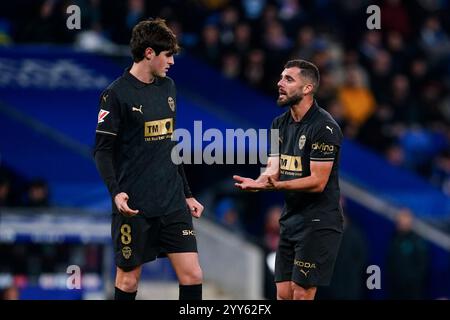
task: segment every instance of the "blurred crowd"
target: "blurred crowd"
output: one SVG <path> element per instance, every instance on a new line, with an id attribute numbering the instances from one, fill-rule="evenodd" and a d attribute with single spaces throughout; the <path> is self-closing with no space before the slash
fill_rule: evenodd
<path id="1" fill-rule="evenodd" d="M 195 1 L 97 0 L 43 0 L 24 3 L 20 11 L 11 9 L 22 1 L 1 4 L 0 31 L 0 43 L 50 43 L 73 44 L 84 49 L 112 53 L 128 44 L 132 27 L 142 19 L 158 16 L 164 17 L 176 34 L 183 48 L 221 71 L 225 77 L 237 79 L 273 97 L 277 94 L 276 83 L 283 65 L 288 59 L 299 58 L 311 60 L 319 67 L 322 77 L 317 99 L 341 124 L 347 138 L 358 141 L 384 156 L 391 164 L 417 172 L 450 195 L 450 154 L 449 150 L 450 132 L 450 22 L 450 5 L 449 1 L 399 0 L 375 1 L 381 9 L 381 30 L 368 30 L 366 23 L 368 16 L 366 9 L 373 1 L 357 0 L 320 1 L 282 0 L 199 0 Z M 77 4 L 81 9 L 81 29 L 73 31 L 64 27 L 68 15 L 65 10 L 69 4 Z"/>
<path id="2" fill-rule="evenodd" d="M 13 174 L 13 171 L 8 170 L 4 167 L 0 167 L 0 207 L 17 207 L 40 208 L 45 208 L 50 207 L 49 192 L 49 188 L 47 182 L 43 179 L 38 178 L 30 180 L 25 180 Z"/>
<path id="3" fill-rule="evenodd" d="M 123 51 L 129 41 L 132 27 L 143 19 L 159 16 L 165 18 L 181 43 L 183 50 L 198 57 L 230 79 L 242 82 L 274 100 L 277 94 L 276 84 L 285 62 L 290 59 L 305 59 L 314 62 L 321 71 L 321 83 L 317 96 L 319 104 L 330 112 L 340 124 L 347 139 L 355 140 L 383 156 L 393 165 L 416 172 L 450 196 L 450 18 L 450 1 L 406 0 L 369 1 L 365 0 L 193 0 L 180 1 L 120 0 L 50 0 L 32 1 L 18 0 L 0 3 L 0 45 L 32 43 L 72 44 L 78 48 L 112 54 Z M 396 232 L 393 236 L 386 257 L 391 298 L 423 298 L 428 259 L 426 243 L 412 232 L 412 214 L 405 209 L 398 217 Z M 348 218 L 332 288 L 320 294 L 324 298 L 358 299 L 366 297 L 365 283 L 368 249 L 362 232 Z M 48 187 L 43 180 L 30 181 L 11 187 L 11 181 L 18 181 L 17 177 L 0 174 L 0 206 L 48 207 Z M 265 293 L 268 298 L 274 298 L 273 273 L 273 253 L 278 245 L 280 207 L 272 207 L 266 211 L 259 241 L 267 256 Z M 217 200 L 214 207 L 214 218 L 232 232 L 245 235 L 248 223 L 242 220 L 244 210 L 232 198 L 224 197 Z M 65 27 L 67 16 L 66 9 L 71 3 L 81 7 L 81 30 L 69 30 Z M 372 4 L 378 4 L 381 10 L 381 30 L 368 30 L 366 23 L 367 17 L 366 8 Z M 33 254 L 42 255 L 46 249 L 38 248 Z M 54 261 L 48 264 L 55 267 L 58 263 Z"/>

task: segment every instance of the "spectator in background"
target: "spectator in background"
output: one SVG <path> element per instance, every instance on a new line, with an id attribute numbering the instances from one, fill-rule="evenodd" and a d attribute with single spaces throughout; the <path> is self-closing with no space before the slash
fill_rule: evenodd
<path id="1" fill-rule="evenodd" d="M 427 275 L 428 255 L 428 251 L 425 242 L 416 234 L 412 231 L 413 223 L 413 215 L 409 209 L 404 208 L 397 214 L 396 221 L 397 230 L 390 243 L 388 251 L 387 263 L 388 285 L 389 297 L 392 299 L 424 299 L 424 286 Z"/>
<path id="2" fill-rule="evenodd" d="M 297 35 L 296 46 L 294 50 L 294 54 L 307 60 L 312 58 L 316 48 L 316 35 L 313 28 L 309 26 L 305 26 L 299 30 Z"/>
<path id="3" fill-rule="evenodd" d="M 220 35 L 219 30 L 217 26 L 212 24 L 208 24 L 203 28 L 201 40 L 195 50 L 198 56 L 199 56 L 209 64 L 217 67 L 220 65 L 221 57 L 221 52 L 223 47 L 220 41 Z"/>
<path id="4" fill-rule="evenodd" d="M 118 48 L 116 44 L 109 39 L 108 33 L 105 29 L 102 22 L 104 19 L 104 14 L 102 10 L 102 0 L 78 0 L 78 4 L 81 9 L 82 18 L 81 23 L 82 28 L 75 37 L 75 46 L 83 50 L 103 52 L 113 54 L 111 53 L 117 52 Z"/>
<path id="5" fill-rule="evenodd" d="M 129 31 L 131 31 L 136 24 L 145 18 L 146 10 L 146 4 L 144 0 L 128 0 L 127 5 L 126 22 L 126 26 Z"/>
<path id="6" fill-rule="evenodd" d="M 10 206 L 11 204 L 10 188 L 10 184 L 9 180 L 5 177 L 0 176 L 0 207 L 6 206 Z"/>
<path id="7" fill-rule="evenodd" d="M 28 190 L 27 197 L 25 205 L 29 207 L 49 207 L 49 196 L 48 183 L 41 179 L 37 179 L 31 182 Z"/>
<path id="8" fill-rule="evenodd" d="M 399 167 L 404 167 L 405 165 L 405 153 L 403 149 L 399 144 L 393 143 L 387 147 L 385 153 L 386 159 L 392 166 Z"/>
<path id="9" fill-rule="evenodd" d="M 392 56 L 392 66 L 393 72 L 401 72 L 407 68 L 407 65 L 410 60 L 411 53 L 408 47 L 405 43 L 404 39 L 400 33 L 392 31 L 387 34 L 386 46 Z"/>
<path id="10" fill-rule="evenodd" d="M 280 237 L 280 227 L 279 220 L 281 216 L 282 207 L 278 206 L 274 206 L 269 208 L 265 216 L 264 231 L 263 239 L 264 241 L 264 249 L 266 261 L 265 265 L 264 280 L 264 295 L 266 299 L 270 299 L 272 300 L 276 299 L 276 286 L 274 280 L 275 256 L 279 241 Z"/>
<path id="11" fill-rule="evenodd" d="M 11 35 L 11 23 L 8 19 L 2 18 L 0 18 L 0 46 L 3 45 L 7 45 L 11 44 L 12 40 Z"/>
<path id="12" fill-rule="evenodd" d="M 446 195 L 450 197 L 450 150 L 445 150 L 441 152 L 435 160 L 432 166 L 432 173 L 431 182 L 436 186 L 440 188 Z"/>
<path id="13" fill-rule="evenodd" d="M 254 20 L 258 19 L 261 15 L 263 10 L 266 5 L 267 0 L 241 0 L 241 5 L 243 9 L 245 17 L 251 21 Z"/>
<path id="14" fill-rule="evenodd" d="M 231 79 L 236 79 L 240 76 L 241 70 L 241 63 L 240 56 L 233 52 L 228 52 L 230 53 L 225 53 L 222 58 L 222 73 L 226 78 Z"/>
<path id="15" fill-rule="evenodd" d="M 19 300 L 20 295 L 19 292 L 18 288 L 14 285 L 11 285 L 11 286 L 4 288 L 0 290 L 0 300 Z"/>
<path id="16" fill-rule="evenodd" d="M 317 97 L 318 101 L 322 104 L 328 106 L 328 112 L 330 112 L 330 104 L 337 102 L 339 109 L 339 119 L 341 119 L 342 113 L 342 107 L 336 99 L 337 95 L 337 84 L 338 82 L 336 78 L 337 76 L 333 72 L 325 70 L 321 75 L 321 85 L 318 90 Z"/>
<path id="17" fill-rule="evenodd" d="M 359 142 L 369 146 L 381 153 L 383 153 L 392 145 L 394 138 L 394 128 L 392 124 L 393 114 L 392 108 L 387 104 L 382 104 L 377 106 L 375 111 L 372 115 L 366 122 L 364 126 L 360 128 L 357 138 Z M 403 156 L 401 163 L 397 163 L 397 161 L 392 161 L 399 165 L 403 165 Z M 388 161 L 393 160 L 388 157 Z"/>
<path id="18" fill-rule="evenodd" d="M 241 222 L 239 214 L 237 210 L 235 202 L 230 198 L 225 198 L 220 200 L 215 209 L 216 219 L 220 224 L 229 230 L 236 233 L 243 233 L 244 229 Z"/>
<path id="19" fill-rule="evenodd" d="M 327 299 L 352 300 L 359 300 L 364 299 L 366 273 L 368 250 L 366 240 L 362 232 L 357 225 L 354 224 L 347 215 L 344 215 L 344 232 L 339 252 L 335 266 L 335 272 L 329 287 L 320 288 L 318 292 L 318 298 Z M 344 212 L 346 211 L 345 198 L 341 197 L 341 201 Z"/>
<path id="20" fill-rule="evenodd" d="M 384 29 L 391 31 L 395 31 L 399 33 L 404 37 L 408 36 L 411 31 L 411 26 L 409 16 L 407 11 L 401 0 L 388 0 L 384 2 L 381 8 L 382 15 L 381 16 L 381 23 Z"/>
<path id="21" fill-rule="evenodd" d="M 392 79 L 390 91 L 390 99 L 389 103 L 393 110 L 393 121 L 397 123 L 402 123 L 407 125 L 419 122 L 420 118 L 419 109 L 411 95 L 410 86 L 410 82 L 407 76 L 400 74 L 395 74 Z"/>
<path id="22" fill-rule="evenodd" d="M 254 49 L 249 53 L 247 62 L 245 65 L 244 73 L 243 75 L 246 81 L 253 87 L 263 89 L 263 86 L 267 85 L 267 81 L 265 81 L 265 61 L 266 57 L 264 51 L 260 49 Z"/>
<path id="23" fill-rule="evenodd" d="M 44 1 L 40 1 L 35 7 L 35 12 L 31 19 L 19 33 L 20 40 L 33 43 L 69 43 L 71 40 L 71 35 L 65 27 L 66 21 L 66 17 L 64 14 L 65 7 L 63 8 L 64 3 L 52 0 L 46 0 Z"/>
<path id="24" fill-rule="evenodd" d="M 409 66 L 408 73 L 408 77 L 411 82 L 411 92 L 419 92 L 426 82 L 427 78 L 429 78 L 429 66 L 425 57 L 417 55 L 412 60 Z"/>
<path id="25" fill-rule="evenodd" d="M 376 101 L 371 91 L 367 86 L 362 69 L 356 66 L 349 66 L 346 71 L 347 77 L 345 84 L 340 88 L 338 94 L 340 102 L 343 107 L 345 117 L 350 124 L 355 127 L 358 128 L 365 123 L 367 119 L 371 116 L 375 109 Z"/>
<path id="26" fill-rule="evenodd" d="M 385 50 L 379 50 L 376 54 L 370 65 L 371 71 L 371 87 L 374 93 L 376 100 L 383 103 L 387 101 L 390 97 L 390 89 L 389 85 L 392 71 L 392 58 L 389 52 Z"/>
<path id="27" fill-rule="evenodd" d="M 420 31 L 420 38 L 421 36 L 420 44 L 427 54 L 428 59 L 430 59 L 432 64 L 438 64 L 449 55 L 450 51 L 450 41 L 449 37 L 446 32 L 442 27 L 439 17 L 435 16 L 431 16 L 427 18 Z"/>
<path id="28" fill-rule="evenodd" d="M 230 46 L 234 43 L 235 39 L 235 35 L 234 31 L 240 19 L 238 10 L 232 6 L 228 6 L 221 12 L 219 25 L 221 42 L 226 46 Z"/>
<path id="29" fill-rule="evenodd" d="M 275 252 L 277 249 L 280 236 L 280 229 L 279 220 L 281 216 L 282 207 L 278 206 L 274 206 L 269 208 L 265 216 L 264 233 L 264 242 L 265 248 L 271 252 Z"/>
<path id="30" fill-rule="evenodd" d="M 381 33 L 380 32 L 371 30 L 366 32 L 363 38 L 359 48 L 364 65 L 369 65 L 375 58 L 379 52 L 383 49 Z"/>
<path id="31" fill-rule="evenodd" d="M 252 39 L 252 31 L 250 25 L 246 23 L 240 23 L 235 27 L 234 36 L 234 43 L 229 47 L 240 56 L 244 57 L 251 51 L 253 46 Z"/>

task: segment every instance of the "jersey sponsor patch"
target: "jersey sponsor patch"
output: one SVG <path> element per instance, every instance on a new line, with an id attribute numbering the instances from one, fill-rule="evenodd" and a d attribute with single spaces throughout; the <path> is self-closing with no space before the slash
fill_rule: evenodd
<path id="1" fill-rule="evenodd" d="M 98 116 L 98 124 L 102 123 L 106 117 L 110 112 L 103 109 L 100 109 Z"/>
<path id="2" fill-rule="evenodd" d="M 173 129 L 173 118 L 167 118 L 165 119 L 145 122 L 144 135 L 145 141 L 156 141 L 166 139 L 172 137 Z"/>
<path id="3" fill-rule="evenodd" d="M 294 156 L 282 154 L 280 156 L 280 170 L 284 171 L 285 170 L 300 173 L 303 171 L 302 166 L 301 157 L 299 156 Z"/>

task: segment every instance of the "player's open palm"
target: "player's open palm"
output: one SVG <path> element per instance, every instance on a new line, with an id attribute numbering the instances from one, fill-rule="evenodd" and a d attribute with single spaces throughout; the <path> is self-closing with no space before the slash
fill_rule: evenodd
<path id="1" fill-rule="evenodd" d="M 238 188 L 242 190 L 249 191 L 256 191 L 260 189 L 261 189 L 261 183 L 259 183 L 255 180 L 250 178 L 242 177 L 234 174 L 233 179 L 236 181 L 235 186 Z"/>
<path id="2" fill-rule="evenodd" d="M 130 208 L 129 207 L 127 201 L 128 203 L 129 198 L 128 194 L 124 192 L 120 192 L 122 193 L 117 194 L 114 199 L 116 205 L 120 213 L 126 216 L 133 216 L 139 213 L 139 210 L 134 210 Z"/>

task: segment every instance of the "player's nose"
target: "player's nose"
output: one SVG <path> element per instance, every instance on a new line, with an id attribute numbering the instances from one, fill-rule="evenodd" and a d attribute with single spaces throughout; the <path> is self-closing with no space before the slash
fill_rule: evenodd
<path id="1" fill-rule="evenodd" d="M 278 89 L 279 88 L 282 88 L 282 85 L 283 79 L 280 79 L 277 84 Z"/>

